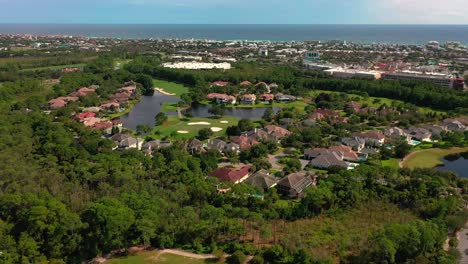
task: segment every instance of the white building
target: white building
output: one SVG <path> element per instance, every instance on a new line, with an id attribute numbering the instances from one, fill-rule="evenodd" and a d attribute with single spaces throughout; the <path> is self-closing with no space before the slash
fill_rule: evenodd
<path id="1" fill-rule="evenodd" d="M 323 72 L 327 73 L 335 78 L 346 79 L 366 79 L 373 80 L 380 79 L 382 73 L 377 71 L 369 71 L 357 70 L 341 68 L 336 68 L 332 69 L 328 69 Z"/>
<path id="2" fill-rule="evenodd" d="M 268 49 L 264 48 L 260 48 L 258 52 L 258 55 L 263 57 L 267 57 L 268 55 Z"/>
<path id="3" fill-rule="evenodd" d="M 178 69 L 186 69 L 199 70 L 220 69 L 228 70 L 232 68 L 230 63 L 214 63 L 194 62 L 178 62 L 176 63 L 165 63 L 164 62 L 163 67 L 167 68 Z"/>

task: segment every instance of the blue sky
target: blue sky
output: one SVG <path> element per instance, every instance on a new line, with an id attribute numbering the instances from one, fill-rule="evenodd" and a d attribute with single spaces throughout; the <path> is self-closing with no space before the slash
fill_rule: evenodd
<path id="1" fill-rule="evenodd" d="M 468 15 L 462 13 L 468 9 L 468 0 L 320 0 L 0 0 L 0 23 L 159 23 L 238 24 L 395 24 L 468 24 Z"/>

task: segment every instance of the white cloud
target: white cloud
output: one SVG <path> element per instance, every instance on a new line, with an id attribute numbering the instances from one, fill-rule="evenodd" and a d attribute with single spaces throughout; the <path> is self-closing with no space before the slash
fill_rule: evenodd
<path id="1" fill-rule="evenodd" d="M 371 0 L 376 12 L 376 19 L 383 23 L 402 23 L 441 24 L 468 24 L 468 15 L 466 14 L 468 10 L 468 0 Z"/>

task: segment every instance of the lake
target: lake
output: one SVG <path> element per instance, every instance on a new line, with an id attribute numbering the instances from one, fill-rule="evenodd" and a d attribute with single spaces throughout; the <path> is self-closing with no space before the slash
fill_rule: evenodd
<path id="1" fill-rule="evenodd" d="M 120 119 L 125 127 L 135 130 L 137 125 L 147 125 L 154 126 L 154 118 L 161 110 L 162 103 L 176 103 L 180 101 L 178 97 L 164 95 L 156 91 L 153 96 L 142 96 L 139 102 L 134 106 L 130 112 L 120 117 Z M 241 118 L 257 119 L 261 119 L 267 107 L 261 107 L 259 108 L 226 108 L 225 116 L 229 116 Z M 194 105 L 192 108 L 193 117 L 208 117 L 213 116 L 207 111 L 212 107 L 209 105 Z M 276 113 L 281 109 L 277 107 L 273 107 L 273 112 Z M 177 115 L 177 112 L 165 112 L 169 115 Z"/>
<path id="2" fill-rule="evenodd" d="M 456 173 L 461 177 L 468 177 L 468 152 L 464 152 L 464 153 L 453 154 L 451 155 L 445 156 L 442 160 L 444 164 L 445 165 L 437 167 L 438 170 L 451 171 Z"/>

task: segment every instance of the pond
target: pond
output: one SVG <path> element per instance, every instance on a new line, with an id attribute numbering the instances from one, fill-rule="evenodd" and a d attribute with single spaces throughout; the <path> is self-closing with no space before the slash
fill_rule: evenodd
<path id="1" fill-rule="evenodd" d="M 135 130 L 137 125 L 147 125 L 154 126 L 154 117 L 161 111 L 162 103 L 176 103 L 180 101 L 178 97 L 164 95 L 156 91 L 153 96 L 142 96 L 139 102 L 134 106 L 130 112 L 120 117 L 120 119 L 125 127 Z M 260 107 L 258 108 L 227 108 L 225 112 L 225 116 L 229 116 L 241 118 L 261 119 L 267 107 Z M 192 108 L 192 113 L 194 117 L 208 117 L 213 116 L 207 112 L 212 107 L 209 105 L 194 105 Z M 276 113 L 281 109 L 277 107 L 273 107 L 273 112 Z M 169 115 L 177 115 L 177 112 L 165 112 Z"/>
<path id="2" fill-rule="evenodd" d="M 450 171 L 454 172 L 460 176 L 461 177 L 468 177 L 468 152 L 463 152 L 465 153 L 459 153 L 446 156 L 442 159 L 444 165 L 437 167 L 438 170 Z"/>

